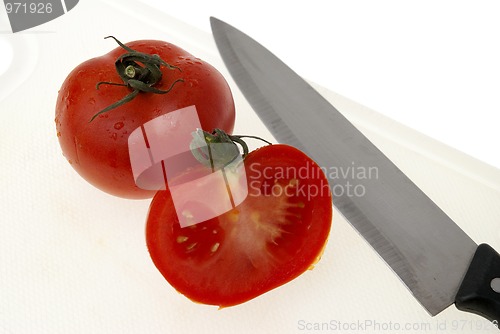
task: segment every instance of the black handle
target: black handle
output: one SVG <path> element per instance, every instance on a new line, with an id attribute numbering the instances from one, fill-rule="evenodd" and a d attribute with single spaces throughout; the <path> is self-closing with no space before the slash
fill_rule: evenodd
<path id="1" fill-rule="evenodd" d="M 480 315 L 498 325 L 500 321 L 500 255 L 490 246 L 486 244 L 480 244 L 477 249 L 455 299 L 455 305 L 459 310 L 474 313 Z"/>

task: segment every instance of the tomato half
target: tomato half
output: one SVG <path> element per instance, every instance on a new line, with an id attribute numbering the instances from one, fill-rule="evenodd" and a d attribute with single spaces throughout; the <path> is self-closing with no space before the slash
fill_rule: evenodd
<path id="1" fill-rule="evenodd" d="M 318 165 L 303 153 L 295 148 L 285 145 L 270 145 L 251 152 L 245 159 L 246 180 L 248 195 L 241 204 L 217 217 L 198 224 L 182 228 L 179 223 L 171 195 L 168 190 L 157 193 L 151 203 L 146 229 L 147 245 L 154 264 L 173 287 L 190 299 L 197 302 L 224 307 L 240 304 L 288 282 L 310 268 L 319 260 L 329 235 L 332 218 L 332 201 L 330 189 L 325 175 Z M 211 193 L 210 196 L 226 196 L 222 193 Z"/>
<path id="2" fill-rule="evenodd" d="M 98 113 L 128 95 L 134 90 L 130 87 L 101 84 L 97 90 L 96 84 L 100 82 L 123 83 L 115 67 L 116 60 L 127 51 L 121 46 L 102 56 L 90 59 L 77 66 L 66 78 L 58 94 L 55 116 L 57 135 L 64 155 L 75 170 L 86 180 L 101 190 L 120 197 L 129 198 L 145 198 L 152 197 L 156 191 L 140 189 L 134 182 L 129 155 L 127 139 L 130 133 L 145 123 L 161 115 L 192 105 L 196 107 L 202 128 L 209 131 L 219 127 L 229 133 L 233 130 L 235 118 L 234 102 L 229 86 L 223 77 L 214 67 L 173 44 L 157 40 L 139 40 L 125 44 L 135 51 L 151 55 L 156 55 L 171 66 L 160 66 L 161 80 L 152 87 L 169 93 L 161 94 L 139 92 L 133 100 L 102 114 L 90 121 Z"/>

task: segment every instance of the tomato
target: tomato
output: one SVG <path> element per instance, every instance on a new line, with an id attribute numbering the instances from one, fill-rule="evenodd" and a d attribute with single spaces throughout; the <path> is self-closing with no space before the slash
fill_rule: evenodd
<path id="1" fill-rule="evenodd" d="M 103 191 L 120 197 L 136 199 L 153 197 L 155 191 L 142 189 L 137 186 L 133 178 L 127 142 L 128 136 L 137 128 L 156 117 L 186 107 L 195 105 L 201 126 L 207 132 L 219 127 L 229 133 L 233 130 L 235 118 L 234 102 L 229 86 L 223 77 L 214 67 L 173 44 L 158 40 L 139 40 L 118 47 L 105 55 L 87 60 L 78 66 L 68 75 L 58 93 L 55 115 L 55 120 L 58 139 L 64 155 L 73 168 L 86 180 Z M 101 112 L 135 91 L 132 84 L 125 85 L 123 79 L 118 73 L 115 63 L 124 67 L 133 61 L 142 66 L 143 53 L 153 61 L 160 59 L 167 63 L 158 63 L 154 69 L 161 71 L 161 79 L 152 74 L 143 76 L 145 89 L 164 92 L 160 94 L 150 92 L 140 91 L 129 101 L 106 112 Z M 124 57 L 130 50 L 141 53 Z M 141 75 L 133 73 L 135 79 Z M 122 63 L 117 63 L 120 56 Z"/>
<path id="2" fill-rule="evenodd" d="M 242 183 L 248 185 L 248 195 L 240 204 L 216 217 L 188 227 L 181 227 L 169 189 L 157 193 L 151 203 L 146 228 L 147 245 L 153 262 L 164 277 L 176 290 L 195 302 L 225 307 L 240 304 L 288 282 L 310 268 L 319 260 L 329 235 L 332 218 L 332 201 L 330 189 L 326 178 L 320 167 L 304 153 L 293 147 L 279 144 L 266 146 L 249 153 L 244 162 L 247 181 Z M 209 196 L 218 196 L 222 199 L 225 194 L 214 190 Z"/>

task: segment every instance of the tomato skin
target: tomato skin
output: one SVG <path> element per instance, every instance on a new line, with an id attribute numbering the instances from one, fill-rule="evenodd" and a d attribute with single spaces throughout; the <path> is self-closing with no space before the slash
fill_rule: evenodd
<path id="1" fill-rule="evenodd" d="M 98 116 L 90 123 L 91 118 L 100 111 L 129 94 L 132 90 L 127 87 L 102 85 L 96 90 L 96 84 L 101 81 L 123 83 L 115 68 L 115 60 L 127 51 L 119 47 L 102 56 L 90 59 L 77 66 L 66 78 L 58 94 L 55 115 L 55 120 L 58 139 L 64 155 L 73 168 L 87 181 L 107 193 L 124 198 L 139 199 L 152 197 L 156 191 L 140 189 L 135 183 L 130 163 L 127 140 L 130 133 L 143 124 L 161 115 L 192 105 L 196 107 L 202 128 L 208 132 L 218 127 L 229 133 L 233 130 L 235 118 L 234 102 L 229 86 L 223 77 L 214 67 L 172 44 L 157 40 L 140 40 L 125 44 L 130 48 L 148 54 L 156 54 L 169 64 L 179 67 L 181 71 L 161 66 L 162 78 L 154 87 L 166 91 L 175 80 L 182 78 L 185 82 L 177 82 L 168 94 L 139 93 L 132 101 Z"/>
<path id="2" fill-rule="evenodd" d="M 146 228 L 147 245 L 153 262 L 164 277 L 176 290 L 195 302 L 226 307 L 241 304 L 288 282 L 312 267 L 319 259 L 329 236 L 332 217 L 332 202 L 331 193 L 325 175 L 311 159 L 295 148 L 285 145 L 270 145 L 250 153 L 245 160 L 245 166 L 249 193 L 246 199 L 234 209 L 217 217 L 190 227 L 180 227 L 171 195 L 168 190 L 158 192 L 151 203 Z M 297 180 L 289 176 L 280 174 L 281 167 L 299 170 L 308 175 Z M 281 196 L 279 190 L 290 189 L 290 196 Z M 313 192 L 304 194 L 299 191 L 300 186 Z M 293 190 L 292 184 L 297 184 L 297 188 Z"/>

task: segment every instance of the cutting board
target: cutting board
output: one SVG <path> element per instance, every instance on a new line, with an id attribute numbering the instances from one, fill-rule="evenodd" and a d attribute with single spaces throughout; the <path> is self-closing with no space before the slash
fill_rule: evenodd
<path id="1" fill-rule="evenodd" d="M 162 39 L 178 45 L 212 64 L 222 72 L 233 90 L 237 111 L 235 133 L 256 135 L 273 140 L 272 136 L 251 109 L 228 74 L 209 34 L 131 0 L 109 1 L 86 0 L 62 17 L 24 33 L 0 35 L 0 40 L 12 49 L 14 57 L 11 65 L 0 78 L 0 160 L 1 164 L 0 183 L 0 333 L 269 333 L 339 332 L 364 333 L 458 333 L 498 333 L 488 322 L 473 315 L 461 313 L 452 306 L 434 318 L 430 317 L 387 266 L 339 213 L 335 211 L 332 231 L 322 259 L 315 268 L 289 283 L 242 305 L 219 310 L 215 307 L 195 304 L 176 292 L 161 276 L 150 259 L 145 244 L 144 227 L 150 200 L 123 200 L 103 193 L 82 180 L 63 157 L 57 141 L 54 120 L 54 108 L 58 90 L 67 74 L 80 62 L 115 48 L 115 43 L 102 37 L 113 35 L 123 41 L 142 39 Z M 485 242 L 500 250 L 500 171 L 418 133 L 325 88 L 314 86 L 387 155 L 478 243 Z M 6 17 L 2 17 L 2 30 L 7 31 Z"/>

